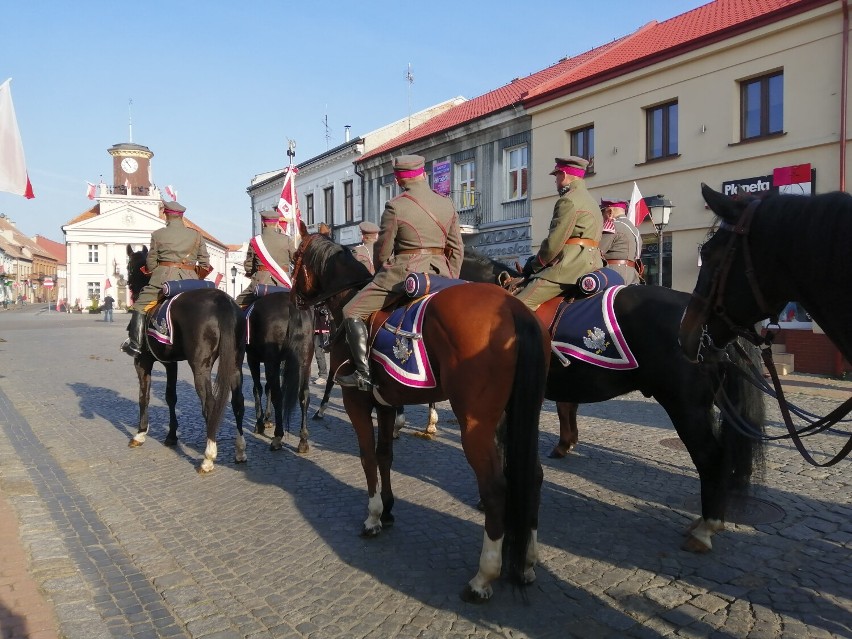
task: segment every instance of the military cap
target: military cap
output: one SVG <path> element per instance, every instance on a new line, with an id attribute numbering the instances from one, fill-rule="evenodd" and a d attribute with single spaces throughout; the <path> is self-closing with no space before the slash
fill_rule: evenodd
<path id="1" fill-rule="evenodd" d="M 280 217 L 280 213 L 275 209 L 270 209 L 259 212 L 263 222 L 267 224 L 277 223 Z"/>
<path id="2" fill-rule="evenodd" d="M 404 155 L 393 158 L 393 168 L 397 177 L 406 178 L 416 177 L 424 174 L 425 161 L 424 157 L 417 155 Z"/>
<path id="3" fill-rule="evenodd" d="M 601 199 L 600 208 L 620 208 L 626 211 L 629 205 L 627 201 L 619 200 L 615 200 Z"/>
<path id="4" fill-rule="evenodd" d="M 584 177 L 586 169 L 588 165 L 588 160 L 577 156 L 570 156 L 567 158 L 555 158 L 555 166 L 554 170 L 550 172 L 550 175 L 555 175 L 560 172 L 578 177 Z"/>
<path id="5" fill-rule="evenodd" d="M 164 210 L 165 214 L 178 216 L 182 216 L 187 208 L 180 204 L 176 201 L 163 201 Z"/>
<path id="6" fill-rule="evenodd" d="M 359 224 L 359 228 L 362 233 L 377 233 L 381 230 L 377 225 L 369 221 L 364 221 Z"/>

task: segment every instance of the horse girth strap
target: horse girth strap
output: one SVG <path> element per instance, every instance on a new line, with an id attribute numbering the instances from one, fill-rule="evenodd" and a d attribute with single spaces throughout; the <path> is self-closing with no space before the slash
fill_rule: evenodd
<path id="1" fill-rule="evenodd" d="M 831 467 L 846 457 L 852 450 L 852 435 L 841 450 L 831 459 L 824 463 L 820 463 L 813 459 L 804 446 L 799 433 L 793 424 L 788 405 L 784 398 L 783 390 L 772 356 L 771 348 L 763 348 L 762 353 L 763 361 L 770 374 L 776 394 L 777 401 L 790 437 L 797 449 L 807 462 L 816 467 Z M 849 398 L 841 405 L 824 417 L 809 426 L 808 430 L 822 431 L 835 424 L 852 411 L 852 398 Z"/>

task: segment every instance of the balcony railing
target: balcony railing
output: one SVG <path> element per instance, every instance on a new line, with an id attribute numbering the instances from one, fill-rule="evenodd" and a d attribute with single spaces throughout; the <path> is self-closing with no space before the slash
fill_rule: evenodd
<path id="1" fill-rule="evenodd" d="M 455 190 L 450 192 L 450 196 L 458 212 L 460 224 L 463 226 L 478 227 L 482 222 L 481 197 L 481 192 L 468 190 Z"/>

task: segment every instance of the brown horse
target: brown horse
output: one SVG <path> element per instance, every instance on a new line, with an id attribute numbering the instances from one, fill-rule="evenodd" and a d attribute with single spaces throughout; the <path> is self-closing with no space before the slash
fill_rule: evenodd
<path id="1" fill-rule="evenodd" d="M 505 552 L 509 577 L 522 585 L 535 580 L 536 534 L 542 475 L 538 454 L 538 425 L 547 370 L 549 344 L 538 321 L 524 305 L 497 286 L 470 283 L 448 288 L 433 295 L 424 314 L 421 336 L 436 378 L 434 388 L 412 388 L 399 383 L 374 363 L 372 374 L 376 387 L 372 394 L 352 388 L 342 388 L 344 406 L 356 432 L 368 493 L 368 515 L 361 534 L 371 538 L 393 523 L 391 476 L 393 432 L 397 406 L 448 400 L 459 423 L 463 451 L 475 474 L 485 513 L 485 532 L 478 572 L 461 593 L 465 601 L 484 601 L 492 596 L 492 582 L 499 577 Z M 325 302 L 338 326 L 342 324 L 342 307 L 371 276 L 350 251 L 317 234 L 305 237 L 294 256 L 294 293 L 304 306 Z M 331 351 L 331 371 L 337 371 L 350 356 L 345 341 L 336 340 Z M 374 434 L 371 410 L 377 413 L 378 439 Z M 374 316 L 373 325 L 382 323 Z"/>

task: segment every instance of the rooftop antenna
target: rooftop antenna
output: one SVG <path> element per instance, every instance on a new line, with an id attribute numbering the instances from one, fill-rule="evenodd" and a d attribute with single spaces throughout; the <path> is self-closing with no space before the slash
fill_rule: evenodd
<path id="1" fill-rule="evenodd" d="M 408 84 L 407 94 L 408 102 L 408 126 L 409 132 L 411 129 L 411 86 L 414 81 L 414 76 L 411 70 L 411 63 L 408 63 L 407 71 L 405 75 L 405 79 Z"/>
<path id="2" fill-rule="evenodd" d="M 325 135 L 327 150 L 330 148 L 330 142 L 331 136 L 329 127 L 328 122 L 328 117 L 327 112 L 323 119 L 323 122 L 325 131 Z"/>
<path id="3" fill-rule="evenodd" d="M 132 98 L 129 99 L 129 104 L 128 108 L 129 112 L 129 142 L 133 143 L 132 142 Z"/>

